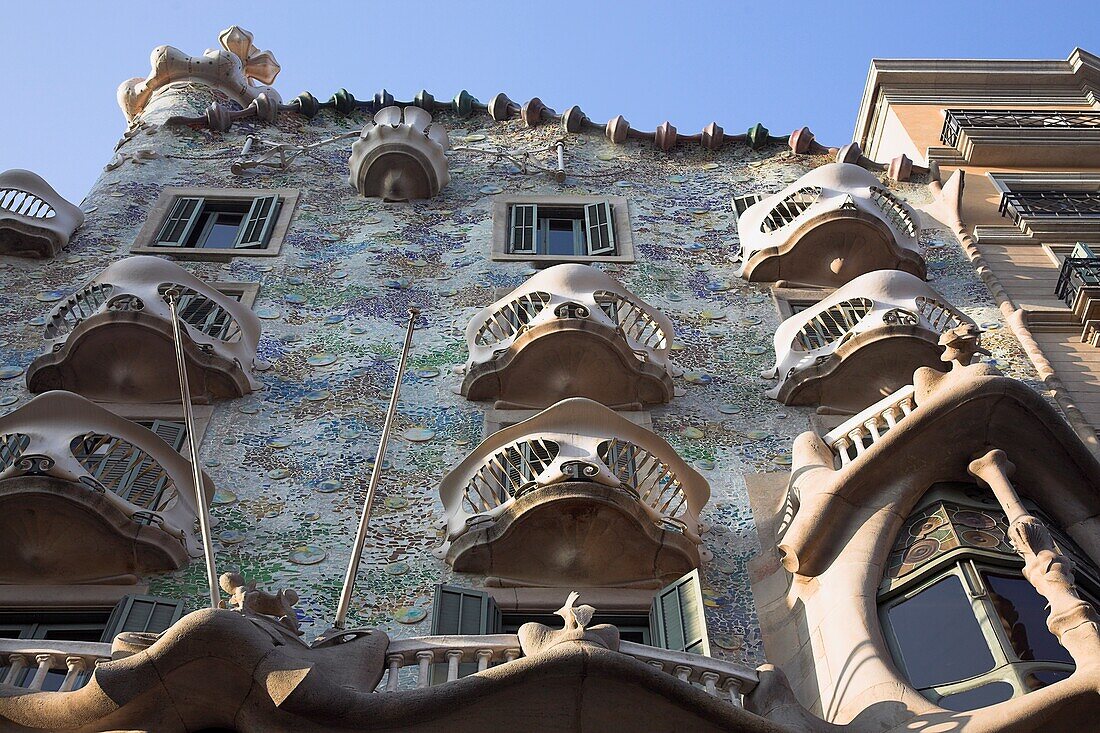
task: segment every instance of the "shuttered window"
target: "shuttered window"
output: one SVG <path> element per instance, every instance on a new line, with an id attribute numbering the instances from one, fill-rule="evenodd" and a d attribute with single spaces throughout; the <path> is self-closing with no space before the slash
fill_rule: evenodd
<path id="1" fill-rule="evenodd" d="M 155 242 L 156 246 L 163 246 L 180 247 L 185 245 L 195 227 L 203 208 L 204 199 L 183 197 L 176 200 L 169 215 L 161 229 Z"/>
<path id="2" fill-rule="evenodd" d="M 542 205 L 517 203 L 510 206 L 509 218 L 508 253 L 562 258 L 607 257 L 618 255 L 614 227 L 613 210 L 610 202 L 605 200 L 587 204 Z"/>
<path id="3" fill-rule="evenodd" d="M 239 231 L 237 239 L 234 245 L 236 249 L 263 246 L 267 240 L 278 210 L 278 196 L 268 196 L 254 199 L 247 215 Z"/>
<path id="4" fill-rule="evenodd" d="M 160 633 L 166 630 L 183 615 L 183 601 L 160 597 L 136 595 L 127 595 L 119 601 L 112 612 L 100 641 L 107 643 L 112 642 L 117 635 L 124 632 Z"/>
<path id="5" fill-rule="evenodd" d="M 500 612 L 492 598 L 484 592 L 453 586 L 437 585 L 434 599 L 431 631 L 432 635 L 478 635 L 496 633 L 500 626 Z"/>
<path id="6" fill-rule="evenodd" d="M 270 195 L 251 198 L 180 197 L 175 200 L 153 243 L 157 247 L 222 250 L 229 249 L 262 249 L 266 247 L 282 205 L 279 196 Z"/>
<path id="7" fill-rule="evenodd" d="M 520 254 L 532 254 L 536 253 L 537 205 L 513 205 L 511 212 L 510 252 Z"/>
<path id="8" fill-rule="evenodd" d="M 587 237 L 587 253 L 592 256 L 606 255 L 615 253 L 615 245 L 611 207 L 609 203 L 605 201 L 585 206 L 585 218 Z"/>
<path id="9" fill-rule="evenodd" d="M 139 506 L 159 509 L 163 504 L 162 494 L 169 480 L 159 468 L 155 466 L 151 457 L 146 456 L 132 468 L 119 492 L 122 497 Z M 186 437 L 186 426 L 182 423 L 155 419 L 148 427 L 178 453 L 182 450 Z"/>
<path id="10" fill-rule="evenodd" d="M 654 646 L 677 651 L 682 651 L 710 656 L 709 642 L 705 619 L 700 576 L 697 568 L 660 591 L 655 597 L 650 610 L 650 622 Z"/>

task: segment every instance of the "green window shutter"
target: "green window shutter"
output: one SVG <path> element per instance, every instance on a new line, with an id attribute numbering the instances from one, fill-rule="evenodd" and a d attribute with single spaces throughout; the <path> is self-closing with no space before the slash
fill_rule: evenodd
<path id="1" fill-rule="evenodd" d="M 477 635 L 498 633 L 501 623 L 500 611 L 493 600 L 487 593 L 455 586 L 437 585 L 434 598 L 431 631 L 432 635 Z"/>
<path id="2" fill-rule="evenodd" d="M 89 466 L 91 475 L 107 488 L 112 490 L 124 484 L 127 476 L 131 471 L 138 459 L 136 448 L 126 451 L 117 446 L 121 441 L 116 438 L 107 436 L 105 441 L 97 446 L 96 442 L 92 440 L 85 440 L 76 458 L 87 465 L 94 460 L 95 464 Z"/>
<path id="3" fill-rule="evenodd" d="M 279 209 L 279 198 L 275 196 L 267 196 L 254 199 L 247 215 L 240 226 L 234 248 L 243 248 L 260 247 L 265 246 Z"/>
<path id="4" fill-rule="evenodd" d="M 203 198 L 182 197 L 177 199 L 156 238 L 155 246 L 161 246 L 180 247 L 184 246 L 202 213 L 204 200 Z"/>
<path id="5" fill-rule="evenodd" d="M 125 487 L 120 486 L 119 494 L 133 504 L 154 511 L 159 510 L 164 504 L 162 493 L 168 482 L 167 477 L 151 457 L 147 457 L 134 467 L 126 478 Z M 180 452 L 186 440 L 186 427 L 184 423 L 161 420 L 155 420 L 150 429 L 176 452 Z"/>
<path id="6" fill-rule="evenodd" d="M 651 635 L 655 646 L 676 651 L 683 651 L 711 656 L 705 618 L 699 571 L 695 569 L 660 591 L 655 597 L 650 610 Z"/>
<path id="7" fill-rule="evenodd" d="M 607 201 L 585 205 L 585 222 L 587 237 L 587 251 L 590 256 L 615 254 L 615 244 L 611 206 Z"/>
<path id="8" fill-rule="evenodd" d="M 509 252 L 516 254 L 535 254 L 537 243 L 537 204 L 516 204 L 511 207 L 510 241 Z"/>
<path id="9" fill-rule="evenodd" d="M 478 635 L 499 633 L 502 623 L 500 610 L 488 593 L 455 586 L 436 585 L 431 628 L 431 635 Z M 447 681 L 447 664 L 437 663 L 432 666 L 430 681 L 434 685 Z M 460 678 L 477 672 L 477 662 L 460 663 L 458 673 Z"/>
<path id="10" fill-rule="evenodd" d="M 183 601 L 160 597 L 136 595 L 127 595 L 120 600 L 113 610 L 102 635 L 100 641 L 106 643 L 111 643 L 118 634 L 125 632 L 138 632 L 159 633 L 165 631 L 183 615 Z"/>

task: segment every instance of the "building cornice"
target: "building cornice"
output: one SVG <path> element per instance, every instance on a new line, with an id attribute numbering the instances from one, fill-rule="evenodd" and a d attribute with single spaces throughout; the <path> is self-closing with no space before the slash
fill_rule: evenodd
<path id="1" fill-rule="evenodd" d="M 1095 103 L 1096 90 L 1100 88 L 1100 57 L 1076 47 L 1065 60 L 927 59 L 872 59 L 858 112 L 853 139 L 867 150 L 883 103 L 944 104 L 1073 104 L 1090 105 Z M 1041 89 L 1041 97 L 1034 96 Z"/>

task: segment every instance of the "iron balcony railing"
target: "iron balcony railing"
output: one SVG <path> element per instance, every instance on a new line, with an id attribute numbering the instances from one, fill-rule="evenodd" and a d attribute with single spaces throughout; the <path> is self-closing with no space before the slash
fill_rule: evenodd
<path id="1" fill-rule="evenodd" d="M 1100 128 L 1100 111 L 1009 110 L 950 110 L 945 110 L 945 117 L 940 138 L 945 145 L 957 147 L 962 129 L 1000 129 L 1009 128 L 1032 129 L 1049 129 L 1053 128 L 1074 129 Z"/>
<path id="2" fill-rule="evenodd" d="M 1082 287 L 1100 287 L 1100 258 L 1092 257 L 1066 257 L 1062 264 L 1055 293 L 1062 300 L 1072 309 L 1078 293 Z"/>
<path id="3" fill-rule="evenodd" d="M 1076 219 L 1100 219 L 1100 191 L 1087 191 L 1073 190 L 1055 191 L 1033 191 L 1005 192 L 1002 196 L 999 209 L 1002 216 L 1011 216 L 1015 224 L 1019 225 L 1025 219 L 1071 218 Z"/>

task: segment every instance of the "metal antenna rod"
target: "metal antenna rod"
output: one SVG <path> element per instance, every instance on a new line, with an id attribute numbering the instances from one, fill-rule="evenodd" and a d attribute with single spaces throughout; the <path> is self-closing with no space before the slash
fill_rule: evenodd
<path id="1" fill-rule="evenodd" d="M 398 401 L 400 387 L 411 345 L 415 321 L 419 314 L 419 309 L 410 308 L 406 333 L 389 405 L 382 430 L 361 517 L 359 522 L 355 543 L 345 577 L 334 624 L 334 629 L 341 630 L 345 628 L 346 619 L 364 545 L 374 497 L 381 472 L 390 432 Z"/>
<path id="2" fill-rule="evenodd" d="M 202 473 L 198 463 L 198 451 L 191 398 L 177 310 L 177 299 L 181 292 L 173 286 L 165 292 L 172 315 L 173 334 L 186 428 L 191 458 L 191 464 L 204 552 L 211 604 L 211 608 L 218 608 L 220 604 L 220 594 L 215 566 L 211 533 L 209 510 L 206 500 Z"/>

